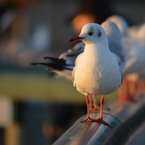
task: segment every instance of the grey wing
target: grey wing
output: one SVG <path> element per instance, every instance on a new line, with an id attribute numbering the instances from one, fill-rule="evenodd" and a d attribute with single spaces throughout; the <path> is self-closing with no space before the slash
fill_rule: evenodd
<path id="1" fill-rule="evenodd" d="M 123 75 L 122 70 L 120 66 L 121 61 L 119 57 L 115 54 L 112 52 L 117 59 L 118 63 L 119 69 L 121 76 L 121 82 L 119 86 L 120 87 L 123 81 Z"/>
<path id="2" fill-rule="evenodd" d="M 124 68 L 127 60 L 127 56 L 126 51 L 124 45 L 120 42 L 110 37 L 108 37 L 109 44 L 109 48 L 111 52 L 112 52 L 118 56 L 120 60 L 119 64 L 122 70 Z"/>
<path id="3" fill-rule="evenodd" d="M 71 58 L 75 57 L 75 58 L 81 53 L 84 51 L 85 44 L 82 42 L 78 43 L 72 48 L 67 50 L 69 51 L 62 53 L 59 57 L 59 59 L 63 59 L 61 58 L 66 59 Z"/>
<path id="4" fill-rule="evenodd" d="M 84 43 L 81 42 L 77 44 L 71 49 L 70 49 L 66 52 L 65 52 L 59 56 L 59 60 L 60 59 L 66 60 L 65 61 L 66 64 L 74 67 L 76 58 L 78 57 L 79 54 L 80 56 L 80 52 L 81 54 L 84 50 L 84 45 L 85 47 Z"/>

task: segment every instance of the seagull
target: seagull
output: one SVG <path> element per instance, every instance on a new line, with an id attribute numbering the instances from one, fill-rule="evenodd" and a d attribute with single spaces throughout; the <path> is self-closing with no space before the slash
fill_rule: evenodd
<path id="1" fill-rule="evenodd" d="M 84 52 L 79 55 L 76 60 L 74 69 L 73 70 L 72 74 L 74 81 L 73 79 L 73 84 L 76 88 L 77 91 L 85 95 L 86 96 L 87 114 L 87 118 L 81 121 L 82 122 L 98 122 L 108 126 L 113 127 L 103 120 L 103 114 L 102 114 L 104 99 L 105 95 L 108 95 L 117 90 L 120 86 L 122 82 L 122 74 L 120 66 L 119 67 L 120 60 L 118 56 L 110 51 L 107 37 L 105 32 L 103 28 L 98 24 L 93 23 L 89 23 L 84 25 L 79 36 L 77 36 L 71 39 L 70 42 L 73 41 L 81 40 L 85 43 L 85 47 Z M 102 97 L 100 103 L 100 116 L 96 119 L 92 119 L 90 116 L 90 112 L 89 108 L 91 100 L 90 97 L 92 95 L 102 95 Z"/>
<path id="2" fill-rule="evenodd" d="M 72 75 L 72 71 L 74 67 L 77 56 L 84 51 L 85 44 L 83 42 L 79 42 L 71 49 L 70 49 L 66 52 L 62 53 L 58 58 L 48 57 L 44 57 L 46 63 L 32 63 L 32 65 L 42 65 L 48 68 L 48 70 L 52 71 L 62 76 L 64 76 L 70 80 L 73 80 Z M 109 48 L 111 52 L 115 53 L 120 59 L 120 64 L 119 64 L 122 70 L 125 67 L 126 61 L 127 60 L 126 53 L 124 46 L 122 43 L 121 38 L 121 34 L 119 29 L 116 24 L 110 21 L 106 21 L 101 24 L 101 25 L 104 29 L 106 33 L 108 40 L 109 44 Z M 96 97 L 97 96 L 93 95 L 93 103 L 90 107 L 90 110 L 91 112 L 100 109 L 100 107 L 98 107 Z"/>

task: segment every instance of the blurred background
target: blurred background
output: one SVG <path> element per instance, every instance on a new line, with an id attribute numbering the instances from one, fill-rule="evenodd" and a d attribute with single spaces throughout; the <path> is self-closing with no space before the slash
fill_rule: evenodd
<path id="1" fill-rule="evenodd" d="M 72 84 L 72 82 L 64 78 L 58 76 L 51 72 L 45 70 L 45 68 L 31 66 L 30 63 L 35 62 L 43 62 L 43 56 L 53 56 L 57 57 L 62 53 L 73 47 L 75 43 L 69 43 L 69 40 L 73 37 L 79 34 L 80 30 L 85 23 L 92 22 L 96 22 L 100 24 L 108 17 L 115 14 L 123 16 L 128 22 L 130 26 L 134 25 L 138 25 L 145 22 L 145 1 L 137 0 L 112 0 L 110 1 L 104 0 L 27 0 L 0 0 L 0 145 L 47 145 L 51 144 L 75 122 L 80 117 L 86 113 L 85 102 L 85 97 L 76 91 Z M 106 97 L 105 102 L 111 101 L 118 96 L 116 91 L 111 97 Z M 98 97 L 98 103 L 100 98 Z"/>

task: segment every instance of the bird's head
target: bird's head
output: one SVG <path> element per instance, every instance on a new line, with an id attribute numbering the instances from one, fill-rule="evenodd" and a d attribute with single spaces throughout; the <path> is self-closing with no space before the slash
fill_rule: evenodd
<path id="1" fill-rule="evenodd" d="M 89 44 L 96 43 L 102 40 L 102 38 L 105 38 L 106 36 L 106 35 L 102 27 L 98 24 L 92 23 L 87 23 L 89 24 L 85 24 L 82 29 L 80 35 L 75 37 L 70 40 L 70 42 L 74 41 L 81 40 L 86 44 Z"/>

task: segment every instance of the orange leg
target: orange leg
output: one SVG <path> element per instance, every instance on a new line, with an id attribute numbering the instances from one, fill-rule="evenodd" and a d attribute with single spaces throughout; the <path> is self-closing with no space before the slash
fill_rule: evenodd
<path id="1" fill-rule="evenodd" d="M 138 83 L 139 85 L 138 84 L 139 88 L 139 91 L 140 95 L 144 95 L 145 93 L 145 80 L 143 80 Z"/>
<path id="2" fill-rule="evenodd" d="M 108 124 L 108 123 L 103 120 L 103 111 L 104 97 L 106 96 L 102 96 L 101 100 L 100 101 L 100 115 L 97 120 L 94 121 L 96 122 L 103 123 L 103 124 L 108 126 L 112 128 L 112 126 Z"/>
<path id="3" fill-rule="evenodd" d="M 96 96 L 94 95 L 92 95 L 93 99 L 93 102 L 92 107 L 93 107 L 91 111 L 96 111 L 100 110 L 100 108 L 97 104 Z"/>
<path id="4" fill-rule="evenodd" d="M 103 107 L 104 101 L 104 97 L 103 95 L 100 101 L 100 117 L 99 115 L 98 119 L 92 119 L 90 116 L 90 112 L 89 108 L 90 104 L 89 95 L 86 96 L 87 112 L 87 118 L 81 121 L 81 123 L 84 122 L 94 122 L 103 123 L 103 124 L 108 126 L 112 128 L 112 126 L 108 124 L 108 123 L 103 120 L 103 115 L 102 117 L 103 113 Z"/>
<path id="5" fill-rule="evenodd" d="M 125 78 L 124 81 L 123 86 L 124 84 L 123 88 L 124 86 L 124 93 L 122 97 L 120 99 L 123 101 L 129 100 L 127 99 L 131 97 L 128 96 L 130 96 L 129 91 L 129 80 Z"/>
<path id="6" fill-rule="evenodd" d="M 90 117 L 90 112 L 91 100 L 89 95 L 87 95 L 86 98 L 87 112 L 87 118 L 81 121 L 81 123 L 84 122 L 91 122 L 92 120 Z"/>
<path id="7" fill-rule="evenodd" d="M 92 109 L 90 110 L 91 112 L 100 110 L 100 108 L 97 104 L 96 96 L 94 95 L 92 95 L 93 99 Z M 104 110 L 110 111 L 110 108 L 104 108 Z"/>
<path id="8" fill-rule="evenodd" d="M 118 89 L 118 94 L 119 100 L 124 101 L 126 101 L 129 95 L 129 83 L 127 79 L 125 78 L 122 84 Z"/>
<path id="9" fill-rule="evenodd" d="M 130 94 L 132 95 L 130 95 L 132 99 L 136 96 L 138 91 L 137 80 L 135 80 L 131 81 L 131 82 L 130 86 L 131 84 L 130 89 Z"/>
<path id="10" fill-rule="evenodd" d="M 118 89 L 118 96 L 121 101 L 130 101 L 135 102 L 135 100 L 132 95 L 132 93 L 136 93 L 134 92 L 137 91 L 132 89 L 135 88 L 134 84 L 131 83 L 133 82 L 130 82 L 126 77 L 123 82 L 123 85 L 119 88 Z"/>
<path id="11" fill-rule="evenodd" d="M 86 104 L 88 104 L 89 109 L 88 107 L 90 113 L 92 109 L 93 104 L 92 106 L 92 102 L 91 97 L 89 94 L 87 99 L 86 97 Z"/>

